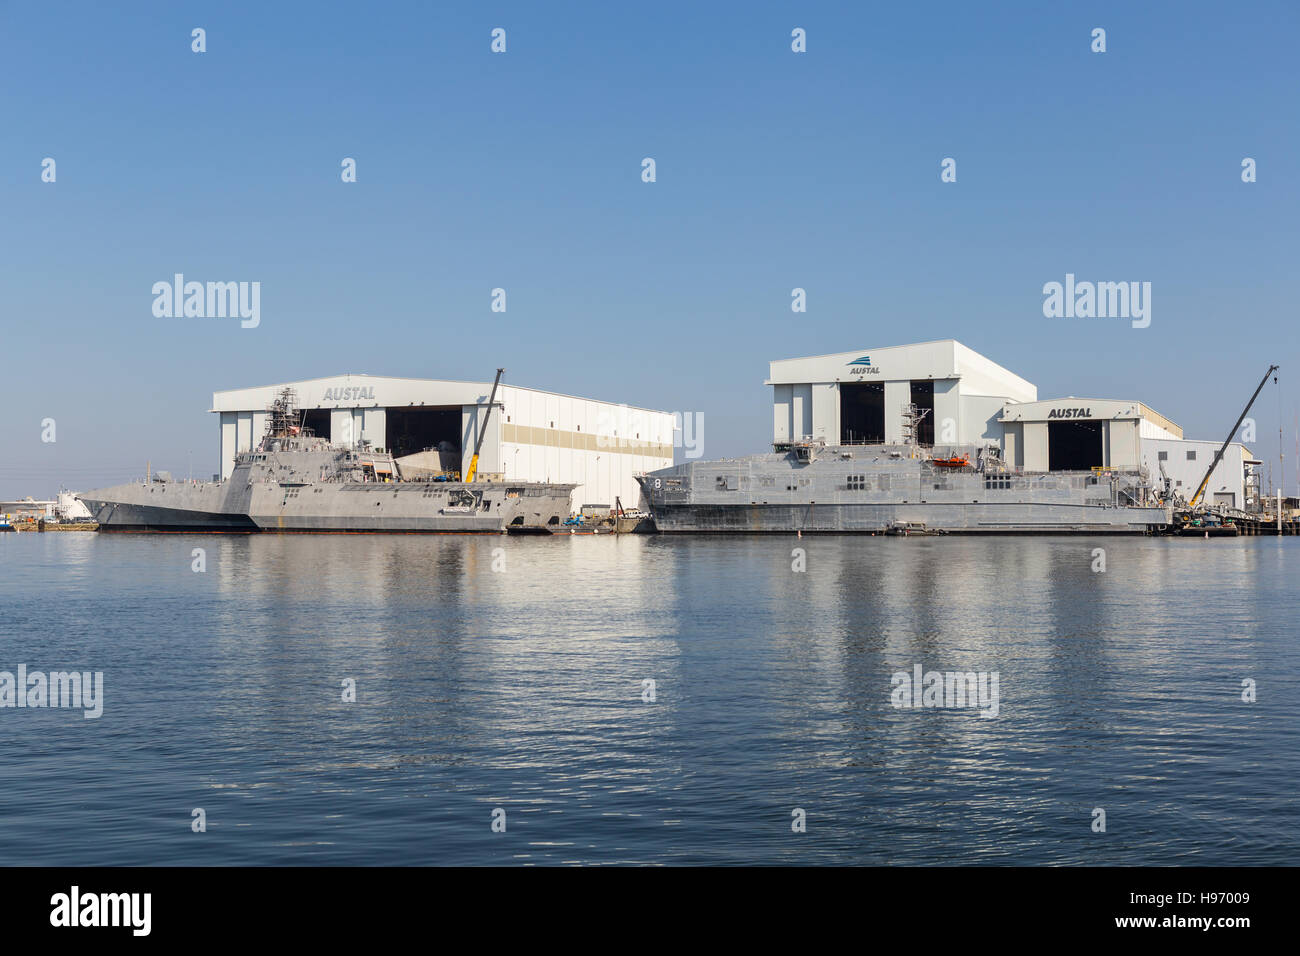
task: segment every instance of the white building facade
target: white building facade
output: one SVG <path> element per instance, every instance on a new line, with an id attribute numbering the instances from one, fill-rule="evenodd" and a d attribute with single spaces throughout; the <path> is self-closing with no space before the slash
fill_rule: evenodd
<path id="1" fill-rule="evenodd" d="M 1142 462 L 1154 480 L 1167 475 L 1173 492 L 1188 501 L 1194 495 L 1222 443 L 1210 441 L 1151 439 L 1142 443 Z M 1244 510 L 1254 510 L 1260 507 L 1258 469 L 1261 464 L 1246 447 L 1238 443 L 1230 443 L 1224 452 L 1223 457 L 1211 474 L 1200 503 Z"/>
<path id="2" fill-rule="evenodd" d="M 1142 444 L 1149 439 L 1179 440 L 1183 437 L 1181 428 L 1141 402 L 1109 399 L 1086 399 L 1070 397 L 1025 403 L 1008 403 L 999 418 L 1003 428 L 1003 457 L 1009 465 L 1031 472 L 1107 468 L 1134 471 L 1142 464 Z"/>
<path id="3" fill-rule="evenodd" d="M 265 431 L 268 407 L 283 388 L 294 388 L 307 425 L 317 434 L 344 446 L 363 441 L 399 457 L 441 447 L 458 463 L 461 474 L 466 473 L 483 420 L 488 422 L 480 455 L 479 474 L 505 479 L 577 483 L 571 504 L 574 510 L 587 505 L 635 507 L 640 501 L 640 490 L 633 476 L 673 465 L 674 416 L 667 413 L 501 383 L 491 417 L 485 416 L 492 383 L 398 378 L 349 374 L 338 376 L 215 392 L 211 411 L 219 415 L 221 477 L 230 475 L 235 454 L 255 447 Z"/>
<path id="4" fill-rule="evenodd" d="M 928 412 L 918 429 L 921 444 L 999 443 L 1002 433 L 999 417 L 1006 402 L 1029 402 L 1037 399 L 1037 387 L 953 339 L 933 342 L 772 361 L 767 384 L 773 386 L 774 442 L 812 438 L 835 444 L 883 442 L 895 443 L 904 441 L 904 409 L 911 403 Z"/>
<path id="5" fill-rule="evenodd" d="M 1152 485 L 1160 485 L 1162 464 L 1176 494 L 1192 497 L 1221 442 L 1185 440 L 1181 427 L 1142 402 L 1131 400 L 1066 398 L 1039 400 L 1036 386 L 953 339 L 773 361 L 766 384 L 773 386 L 773 441 L 823 440 L 828 444 L 899 443 L 905 442 L 905 411 L 910 404 L 926 414 L 916 434 L 919 445 L 999 445 L 1004 462 L 1020 471 L 1034 473 L 1068 470 L 1112 469 L 1147 472 Z M 1254 507 L 1258 491 L 1257 464 L 1246 447 L 1233 443 L 1211 476 L 1204 494 L 1204 502 L 1238 508 Z"/>

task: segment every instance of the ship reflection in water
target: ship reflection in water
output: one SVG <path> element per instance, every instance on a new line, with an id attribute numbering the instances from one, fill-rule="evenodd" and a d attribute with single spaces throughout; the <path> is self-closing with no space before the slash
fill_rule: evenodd
<path id="1" fill-rule="evenodd" d="M 1 666 L 104 671 L 104 713 L 97 721 L 60 709 L 0 710 L 0 864 L 849 863 L 1277 864 L 1294 860 L 1300 655 L 1293 637 L 1296 538 L 1199 541 L 1142 538 L 568 537 L 6 535 L 0 542 L 0 595 L 7 610 Z M 997 675 L 998 707 L 949 706 L 941 690 L 928 706 L 895 706 L 893 675 Z M 191 811 L 204 808 L 208 832 L 191 833 Z M 506 810 L 506 833 L 490 828 L 496 807 Z M 1106 810 L 1107 832 L 1093 832 L 1094 809 Z M 791 830 L 794 809 L 806 812 L 806 833 Z M 1258 682 L 1258 700 L 1242 700 L 1246 679 Z"/>

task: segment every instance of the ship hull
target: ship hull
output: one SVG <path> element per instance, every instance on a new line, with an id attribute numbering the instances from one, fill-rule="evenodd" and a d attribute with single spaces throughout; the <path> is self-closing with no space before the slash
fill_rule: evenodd
<path id="1" fill-rule="evenodd" d="M 440 483 L 337 483 L 296 484 L 226 482 L 198 484 L 137 483 L 80 495 L 103 532 L 488 534 L 554 532 L 569 513 L 572 485 L 524 485 Z M 455 504 L 458 497 L 468 492 L 473 501 L 472 507 Z"/>
<path id="2" fill-rule="evenodd" d="M 880 534 L 911 524 L 924 531 L 958 534 L 1143 534 L 1170 524 L 1170 512 L 1154 499 L 1140 475 L 1082 472 L 1028 474 L 974 467 L 944 467 L 904 446 L 820 446 L 802 458 L 795 452 L 679 465 L 639 477 L 658 530 L 665 533 L 845 533 Z M 948 460 L 960 452 L 975 462 L 977 449 L 953 447 Z"/>
<path id="3" fill-rule="evenodd" d="M 112 487 L 78 496 L 99 526 L 99 530 L 107 532 L 147 532 L 160 531 L 207 533 L 248 533 L 258 530 L 247 515 L 228 508 L 229 488 L 220 484 L 182 483 L 146 483 L 138 482 Z"/>
<path id="4" fill-rule="evenodd" d="M 786 533 L 883 534 L 900 522 L 920 522 L 928 529 L 953 534 L 1140 534 L 1167 523 L 1167 513 L 1161 509 L 1122 509 L 1124 514 L 1116 515 L 1116 510 L 1092 506 L 1018 504 L 922 505 L 905 506 L 860 504 L 826 505 L 679 505 L 654 508 L 655 527 L 663 533 Z"/>
<path id="5" fill-rule="evenodd" d="M 536 532 L 558 528 L 570 510 L 571 485 L 536 485 L 510 486 L 494 483 L 411 482 L 407 483 L 340 483 L 282 487 L 270 484 L 253 488 L 248 514 L 259 531 L 275 533 L 407 533 L 496 534 L 514 529 Z M 456 506 L 455 500 L 466 493 L 475 498 L 473 507 Z"/>

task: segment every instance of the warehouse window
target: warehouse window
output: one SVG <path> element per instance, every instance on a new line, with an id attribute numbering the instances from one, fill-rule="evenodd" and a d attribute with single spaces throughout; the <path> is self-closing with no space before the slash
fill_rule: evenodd
<path id="1" fill-rule="evenodd" d="M 1188 461 L 1196 460 L 1196 450 L 1190 450 L 1186 452 L 1186 457 Z"/>

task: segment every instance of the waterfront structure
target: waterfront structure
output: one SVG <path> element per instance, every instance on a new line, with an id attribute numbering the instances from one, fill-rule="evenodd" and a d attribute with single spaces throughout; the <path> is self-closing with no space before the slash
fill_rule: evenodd
<path id="1" fill-rule="evenodd" d="M 774 442 L 817 440 L 829 444 L 900 443 L 905 440 L 903 412 L 912 404 L 923 414 L 916 437 L 920 444 L 974 444 L 1001 439 L 1000 413 L 1008 402 L 1032 402 L 1038 398 L 1036 386 L 953 339 L 774 361 L 766 384 L 773 386 Z"/>
<path id="2" fill-rule="evenodd" d="M 254 450 L 237 453 L 230 477 L 212 482 L 174 481 L 167 472 L 159 472 L 143 482 L 132 482 L 79 495 L 102 531 L 238 532 L 547 533 L 558 530 L 569 513 L 573 484 L 483 480 L 463 481 L 432 475 L 406 481 L 397 458 L 362 441 L 351 445 L 336 445 L 305 428 L 293 389 L 285 387 L 268 408 L 266 432 Z"/>
<path id="3" fill-rule="evenodd" d="M 1168 528 L 1179 501 L 1193 494 L 1217 450 L 1215 442 L 1188 442 L 1179 426 L 1144 403 L 1131 400 L 1066 398 L 1039 400 L 1035 385 L 952 339 L 771 362 L 768 384 L 773 387 L 773 452 L 734 459 L 686 463 L 643 476 L 642 483 L 658 528 L 665 531 L 1052 532 L 1143 532 Z M 1241 508 L 1258 499 L 1258 480 L 1249 451 L 1236 444 L 1214 470 L 1209 486 L 1212 504 Z"/>
<path id="4" fill-rule="evenodd" d="M 831 445 L 908 443 L 906 410 L 910 404 L 921 418 L 915 428 L 915 443 L 924 446 L 996 444 L 1007 467 L 1029 473 L 1103 469 L 1139 472 L 1145 469 L 1154 485 L 1163 462 L 1175 493 L 1191 496 L 1221 443 L 1189 441 L 1180 426 L 1139 400 L 1064 398 L 1039 400 L 1037 386 L 955 340 L 946 340 L 772 361 L 767 384 L 773 387 L 773 443 L 813 439 Z M 1233 444 L 1213 474 L 1206 493 L 1209 501 L 1240 508 L 1257 498 L 1258 464 L 1247 448 Z"/>
<path id="5" fill-rule="evenodd" d="M 485 416 L 487 420 L 478 471 L 507 480 L 574 484 L 572 510 L 594 505 L 608 508 L 618 499 L 630 507 L 638 501 L 639 489 L 633 475 L 672 465 L 674 417 L 668 413 L 501 383 L 493 415 L 486 416 L 491 383 L 418 379 L 349 374 L 337 376 L 215 392 L 211 411 L 219 416 L 221 477 L 229 477 L 237 454 L 253 449 L 265 430 L 267 409 L 285 387 L 296 391 L 307 428 L 337 445 L 368 443 L 371 448 L 414 463 L 429 464 L 412 456 L 431 457 L 449 472 L 466 473 Z"/>

